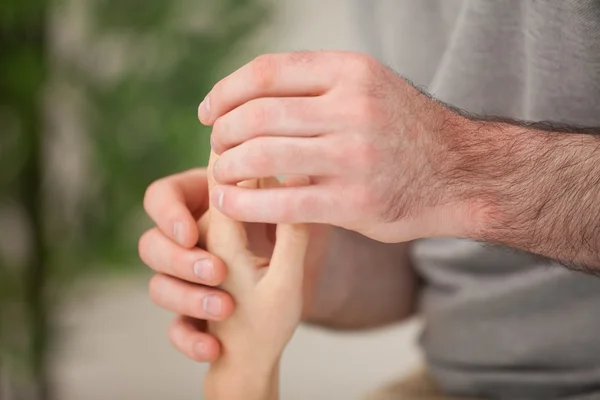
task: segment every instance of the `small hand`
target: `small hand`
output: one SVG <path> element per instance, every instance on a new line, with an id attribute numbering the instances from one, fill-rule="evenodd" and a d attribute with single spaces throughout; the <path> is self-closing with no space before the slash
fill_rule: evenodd
<path id="1" fill-rule="evenodd" d="M 207 248 L 222 259 L 228 267 L 229 273 L 222 286 L 232 295 L 236 303 L 236 310 L 228 320 L 209 323 L 209 331 L 217 337 L 223 349 L 223 355 L 213 363 L 205 379 L 205 394 L 208 399 L 218 399 L 222 400 L 243 398 L 261 400 L 274 400 L 278 398 L 278 369 L 281 356 L 301 319 L 303 307 L 303 290 L 305 259 L 309 241 L 309 230 L 307 225 L 277 225 L 273 250 L 268 257 L 260 256 L 253 252 L 245 224 L 228 218 L 211 206 L 209 210 L 210 218 L 210 229 L 207 235 Z M 262 186 L 262 181 L 254 180 L 240 183 L 247 188 L 255 190 Z M 209 187 L 214 187 L 211 171 L 217 157 L 213 152 L 209 166 Z"/>
<path id="2" fill-rule="evenodd" d="M 202 123 L 213 126 L 212 141 L 214 151 L 220 155 L 214 174 L 218 184 L 212 195 L 215 203 L 224 214 L 237 220 L 274 223 L 312 222 L 330 224 L 354 230 L 381 241 L 397 242 L 435 235 L 463 235 L 465 222 L 477 207 L 453 182 L 461 170 L 451 150 L 461 145 L 452 134 L 460 119 L 458 115 L 421 92 L 377 61 L 363 54 L 344 52 L 308 52 L 261 56 L 216 84 L 199 107 L 199 117 Z M 303 187 L 251 190 L 233 185 L 243 180 L 281 175 L 310 176 L 311 184 Z"/>
<path id="3" fill-rule="evenodd" d="M 250 242 L 246 224 L 230 219 L 211 206 L 210 211 L 210 229 L 207 235 L 207 248 L 212 253 L 221 257 L 228 267 L 229 273 L 222 286 L 232 295 L 236 303 L 236 310 L 227 321 L 209 323 L 209 329 L 221 340 L 226 360 L 216 361 L 230 363 L 236 359 L 239 366 L 250 363 L 249 367 L 259 369 L 263 365 L 267 371 L 278 363 L 279 358 L 301 319 L 303 306 L 303 289 L 305 258 L 309 241 L 309 230 L 307 225 L 278 225 L 276 229 L 275 242 L 270 255 L 259 255 L 254 252 Z M 254 190 L 266 186 L 281 186 L 273 180 L 255 180 L 241 183 L 248 189 Z M 217 157 L 213 152 L 209 166 L 209 187 L 214 187 L 215 182 L 211 178 L 211 170 Z"/>

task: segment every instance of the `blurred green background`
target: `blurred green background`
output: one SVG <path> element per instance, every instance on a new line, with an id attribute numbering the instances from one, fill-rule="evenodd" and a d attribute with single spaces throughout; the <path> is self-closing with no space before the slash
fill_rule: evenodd
<path id="1" fill-rule="evenodd" d="M 142 215 L 141 205 L 145 188 L 156 178 L 207 163 L 209 131 L 198 123 L 195 112 L 202 97 L 221 76 L 249 50 L 248 37 L 267 19 L 268 6 L 259 0 L 1 0 L 0 5 L 0 220 L 3 236 L 0 257 L 0 399 L 54 399 L 49 369 L 56 329 L 54 318 L 67 291 L 80 276 L 98 271 L 126 273 L 138 268 L 136 240 L 148 223 Z"/>
<path id="2" fill-rule="evenodd" d="M 208 366 L 190 361 L 170 346 L 166 332 L 173 315 L 155 306 L 148 297 L 147 282 L 151 273 L 137 257 L 137 238 L 150 225 L 141 208 L 146 185 L 159 177 L 207 163 L 209 130 L 199 125 L 196 116 L 198 104 L 216 81 L 260 53 L 318 49 L 362 50 L 351 0 L 0 0 L 0 400 L 127 400 L 202 399 L 202 378 Z M 282 365 L 282 399 L 360 399 L 363 393 L 398 375 L 409 371 L 421 360 L 413 342 L 419 324 L 404 325 L 374 332 L 338 333 L 301 325 L 287 349 Z"/>

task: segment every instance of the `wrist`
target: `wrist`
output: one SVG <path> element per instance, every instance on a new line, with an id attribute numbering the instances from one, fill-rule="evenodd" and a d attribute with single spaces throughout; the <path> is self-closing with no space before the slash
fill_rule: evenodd
<path id="1" fill-rule="evenodd" d="M 278 399 L 278 392 L 279 360 L 272 362 L 266 362 L 264 359 L 259 362 L 255 359 L 251 359 L 246 361 L 239 359 L 233 359 L 229 358 L 225 355 L 215 362 L 211 366 L 205 377 L 204 386 L 204 390 L 207 400 L 235 400 L 243 398 L 249 400 L 274 400 Z"/>
<path id="2" fill-rule="evenodd" d="M 502 211 L 507 199 L 507 188 L 515 185 L 515 166 L 525 167 L 523 154 L 532 143 L 525 143 L 524 138 L 516 136 L 514 131 L 504 124 L 490 121 L 472 119 L 451 111 L 452 117 L 448 118 L 443 131 L 443 149 L 446 161 L 443 165 L 442 184 L 446 189 L 447 196 L 451 201 L 444 218 L 454 222 L 448 236 L 481 240 L 486 240 L 493 224 L 504 218 Z M 523 169 L 521 175 L 528 175 Z"/>
<path id="3" fill-rule="evenodd" d="M 445 109 L 442 116 L 439 120 L 438 136 L 433 150 L 429 155 L 435 175 L 438 179 L 435 185 L 438 189 L 436 196 L 439 200 L 438 206 L 430 210 L 422 224 L 424 226 L 432 226 L 434 230 L 424 237 L 440 236 L 476 239 L 485 227 L 490 206 L 493 202 L 489 188 L 490 180 L 482 175 L 482 171 L 488 168 L 486 164 L 491 154 L 489 147 L 494 147 L 492 129 L 483 122 L 472 120 L 450 109 Z"/>
<path id="4" fill-rule="evenodd" d="M 455 163 L 447 176 L 453 192 L 465 200 L 470 212 L 461 227 L 460 236 L 505 245 L 566 262 L 582 265 L 595 265 L 597 259 L 581 251 L 583 246 L 576 243 L 588 243 L 590 248 L 597 248 L 598 240 L 594 233 L 600 213 L 596 199 L 600 197 L 600 186 L 595 182 L 600 173 L 600 164 L 598 160 L 600 141 L 597 136 L 570 130 L 551 131 L 551 125 L 514 121 L 478 120 L 461 117 L 461 121 L 455 125 L 456 131 L 449 147 L 450 157 Z"/>

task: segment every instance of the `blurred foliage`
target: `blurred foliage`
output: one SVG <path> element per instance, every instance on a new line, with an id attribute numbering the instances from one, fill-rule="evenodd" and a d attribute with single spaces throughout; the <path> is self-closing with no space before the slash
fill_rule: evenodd
<path id="1" fill-rule="evenodd" d="M 53 328 L 52 318 L 66 287 L 83 273 L 103 270 L 111 266 L 137 266 L 136 241 L 146 221 L 141 217 L 142 197 L 148 184 L 159 177 L 207 163 L 209 131 L 199 124 L 196 117 L 197 105 L 218 78 L 222 77 L 253 31 L 261 25 L 267 15 L 264 1 L 253 0 L 1 0 L 0 6 L 0 398 L 10 395 L 9 399 L 49 399 L 52 392 L 47 371 Z"/>

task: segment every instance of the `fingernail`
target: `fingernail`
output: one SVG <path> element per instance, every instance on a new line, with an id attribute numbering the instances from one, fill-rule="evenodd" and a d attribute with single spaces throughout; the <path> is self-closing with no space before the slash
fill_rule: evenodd
<path id="1" fill-rule="evenodd" d="M 195 275 L 202 280 L 207 282 L 212 280 L 214 276 L 214 268 L 212 262 L 212 260 L 208 259 L 203 259 L 196 261 L 193 265 L 193 270 Z"/>
<path id="2" fill-rule="evenodd" d="M 220 316 L 222 307 L 222 300 L 216 295 L 209 295 L 204 298 L 202 304 L 203 309 L 209 314 L 215 316 Z"/>
<path id="3" fill-rule="evenodd" d="M 206 122 L 210 117 L 210 98 L 207 96 L 200 104 L 198 112 L 199 119 Z"/>
<path id="4" fill-rule="evenodd" d="M 215 151 L 215 144 L 214 137 L 211 133 L 210 140 L 210 145 L 212 150 Z"/>
<path id="5" fill-rule="evenodd" d="M 222 209 L 223 203 L 224 193 L 223 189 L 218 186 L 213 189 L 212 198 L 213 203 L 218 207 L 216 208 Z"/>
<path id="6" fill-rule="evenodd" d="M 179 221 L 174 223 L 173 230 L 173 234 L 176 240 L 179 244 L 184 245 L 185 241 L 185 237 L 184 224 Z"/>
<path id="7" fill-rule="evenodd" d="M 201 358 L 205 358 L 207 354 L 207 349 L 205 344 L 201 342 L 199 342 L 193 345 L 193 351 L 196 357 Z"/>

